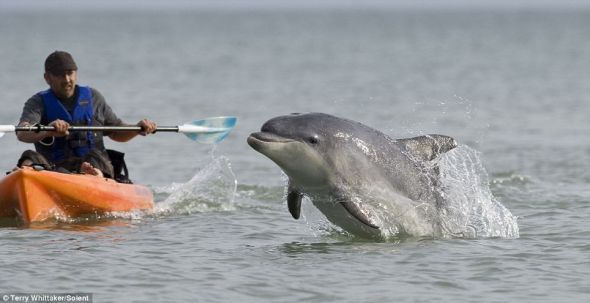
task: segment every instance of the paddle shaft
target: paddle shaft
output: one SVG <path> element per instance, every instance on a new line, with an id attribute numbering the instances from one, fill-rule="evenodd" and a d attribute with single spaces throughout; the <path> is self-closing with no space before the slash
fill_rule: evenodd
<path id="1" fill-rule="evenodd" d="M 67 131 L 110 131 L 117 132 L 142 131 L 142 128 L 139 126 L 70 126 Z M 37 125 L 30 126 L 16 126 L 14 130 L 18 132 L 19 131 L 30 131 L 34 132 L 47 131 L 55 131 L 55 127 L 51 126 Z M 179 132 L 179 126 L 160 126 L 156 128 L 156 132 Z"/>

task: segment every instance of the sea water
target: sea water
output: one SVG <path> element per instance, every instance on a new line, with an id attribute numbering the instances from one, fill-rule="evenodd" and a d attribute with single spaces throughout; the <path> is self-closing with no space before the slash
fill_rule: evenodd
<path id="1" fill-rule="evenodd" d="M 23 227 L 0 227 L 1 292 L 89 292 L 96 302 L 432 302 L 584 302 L 590 293 L 590 224 L 590 149 L 588 112 L 590 56 L 590 11 L 570 9 L 546 10 L 470 9 L 281 9 L 164 9 L 160 10 L 82 9 L 41 11 L 33 9 L 3 10 L 0 4 L 0 123 L 17 124 L 24 100 L 46 87 L 42 75 L 44 58 L 55 49 L 71 51 L 79 65 L 79 82 L 99 89 L 120 118 L 133 123 L 147 116 L 162 125 L 175 125 L 203 117 L 233 115 L 239 118 L 235 131 L 214 149 L 175 134 L 157 134 L 123 144 L 107 142 L 108 146 L 125 152 L 133 181 L 150 186 L 157 199 L 155 212 L 72 219 Z M 397 138 L 433 133 L 451 135 L 460 145 L 441 160 L 455 210 L 446 214 L 449 231 L 462 227 L 466 236 L 446 238 L 396 238 L 390 241 L 365 240 L 349 236 L 331 224 L 305 198 L 300 221 L 291 219 L 284 197 L 284 176 L 278 167 L 246 145 L 246 137 L 275 115 L 313 111 L 324 112 L 359 121 Z M 22 151 L 31 147 L 7 133 L 2 139 L 0 166 L 9 171 Z"/>

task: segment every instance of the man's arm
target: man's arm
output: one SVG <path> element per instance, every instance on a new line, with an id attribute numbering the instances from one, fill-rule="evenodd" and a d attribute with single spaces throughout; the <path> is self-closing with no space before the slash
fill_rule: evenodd
<path id="1" fill-rule="evenodd" d="M 43 115 L 43 105 L 41 96 L 35 95 L 25 102 L 18 126 L 28 126 L 40 123 Z M 56 127 L 58 131 L 46 131 L 36 132 L 26 131 L 16 132 L 17 139 L 26 143 L 35 143 L 48 137 L 57 136 L 63 136 L 67 135 L 67 129 L 70 125 L 66 122 L 61 120 L 56 120 L 49 124 Z"/>
<path id="2" fill-rule="evenodd" d="M 95 103 L 95 115 L 103 126 L 133 126 L 124 122 L 120 119 L 117 116 L 105 100 L 104 96 L 97 90 L 93 88 L 92 90 Z M 143 119 L 134 126 L 139 126 L 144 130 L 141 132 L 134 131 L 130 132 L 108 132 L 104 134 L 116 142 L 126 142 L 134 138 L 139 134 L 144 135 L 150 134 L 155 132 L 157 127 L 155 123 L 147 119 Z"/>
<path id="3" fill-rule="evenodd" d="M 56 131 L 42 131 L 38 132 L 30 131 L 24 131 L 16 132 L 17 139 L 23 142 L 28 143 L 35 143 L 44 139 L 48 137 L 60 137 L 65 136 L 69 134 L 68 129 L 70 125 L 65 121 L 59 119 L 50 123 L 49 126 L 54 126 L 56 129 Z M 17 126 L 28 126 L 32 125 L 28 122 L 24 121 Z"/>
<path id="4" fill-rule="evenodd" d="M 156 123 L 147 119 L 143 119 L 137 123 L 136 126 L 139 126 L 144 130 L 140 132 L 133 131 L 131 132 L 113 132 L 108 136 L 113 140 L 119 142 L 126 142 L 132 139 L 138 135 L 144 136 L 155 132 L 157 127 Z"/>
<path id="5" fill-rule="evenodd" d="M 27 131 L 23 131 L 19 132 L 16 132 L 17 139 L 22 142 L 29 143 L 35 143 L 45 138 L 50 136 L 48 131 L 43 131 L 37 132 Z M 30 126 L 31 124 L 25 121 L 20 123 L 19 122 L 18 126 Z"/>

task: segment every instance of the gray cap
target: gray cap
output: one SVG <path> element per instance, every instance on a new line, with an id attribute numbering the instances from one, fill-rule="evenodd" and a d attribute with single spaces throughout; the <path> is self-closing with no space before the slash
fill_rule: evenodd
<path id="1" fill-rule="evenodd" d="M 55 75 L 60 75 L 69 70 L 78 70 L 77 66 L 72 56 L 68 52 L 62 51 L 55 51 L 49 55 L 45 61 L 45 71 Z"/>

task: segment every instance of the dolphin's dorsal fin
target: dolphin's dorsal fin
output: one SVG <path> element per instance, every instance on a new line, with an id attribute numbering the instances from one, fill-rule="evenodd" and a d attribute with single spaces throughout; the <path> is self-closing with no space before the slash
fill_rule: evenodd
<path id="1" fill-rule="evenodd" d="M 287 198 L 287 202 L 289 211 L 294 219 L 299 219 L 300 215 L 301 207 L 301 203 L 303 196 L 303 194 L 301 193 L 295 188 L 291 185 L 291 182 L 289 182 Z"/>
<path id="2" fill-rule="evenodd" d="M 427 135 L 404 139 L 398 139 L 397 142 L 401 143 L 405 150 L 411 155 L 422 161 L 430 161 L 435 159 L 441 154 L 451 150 L 457 146 L 457 143 L 455 139 L 451 137 L 442 135 L 434 135 Z"/>

